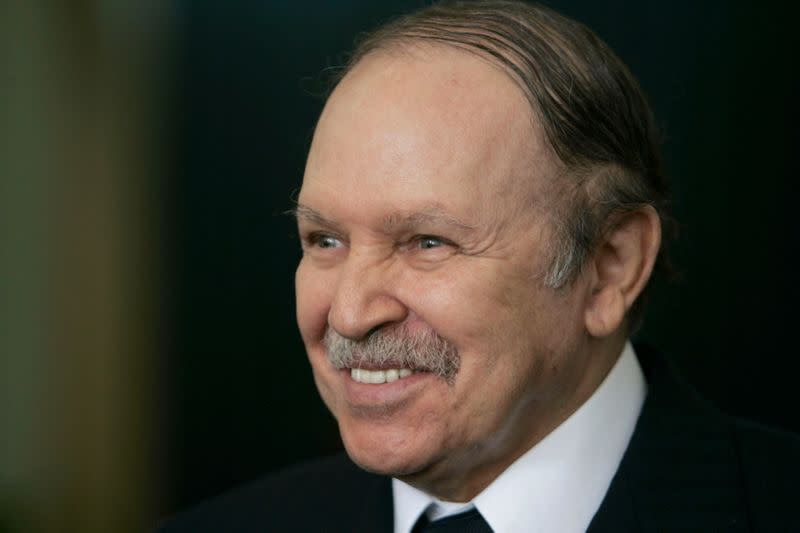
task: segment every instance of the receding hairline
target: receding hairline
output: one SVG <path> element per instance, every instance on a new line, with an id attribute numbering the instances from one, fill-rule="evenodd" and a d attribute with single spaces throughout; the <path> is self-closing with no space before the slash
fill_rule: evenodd
<path id="1" fill-rule="evenodd" d="M 571 173 L 575 173 L 578 169 L 567 165 L 557 154 L 544 126 L 544 120 L 534 96 L 530 94 L 520 76 L 505 65 L 501 59 L 472 46 L 456 42 L 434 39 L 423 36 L 413 36 L 401 35 L 383 39 L 364 53 L 357 56 L 333 87 L 328 97 L 329 100 L 341 84 L 352 74 L 356 74 L 364 62 L 381 56 L 403 58 L 413 61 L 436 60 L 436 52 L 455 53 L 476 59 L 510 82 L 520 99 L 519 103 L 525 111 L 532 142 L 536 144 L 541 158 L 546 159 L 547 173 L 539 183 L 546 188 L 540 191 L 535 189 L 536 195 L 530 198 L 531 205 L 539 205 L 537 198 L 541 193 L 560 194 L 561 189 L 570 184 L 562 178 Z"/>
<path id="2" fill-rule="evenodd" d="M 535 137 L 540 140 L 545 152 L 560 172 L 566 168 L 556 153 L 544 127 L 543 117 L 534 96 L 530 94 L 520 74 L 506 64 L 501 58 L 503 52 L 497 51 L 493 54 L 470 45 L 420 34 L 421 35 L 409 35 L 391 36 L 381 40 L 364 53 L 355 57 L 355 61 L 350 63 L 331 89 L 328 99 L 335 93 L 339 86 L 352 74 L 360 69 L 365 60 L 384 55 L 390 57 L 403 57 L 413 60 L 424 60 L 433 58 L 429 54 L 441 51 L 461 53 L 477 59 L 511 81 L 523 99 L 529 112 L 529 124 Z"/>
<path id="3" fill-rule="evenodd" d="M 337 83 L 337 85 L 362 63 L 364 59 L 378 55 L 403 56 L 413 59 L 426 59 L 426 54 L 441 50 L 459 52 L 478 58 L 497 71 L 511 78 L 522 89 L 522 81 L 520 77 L 508 68 L 499 60 L 490 54 L 463 43 L 435 38 L 436 37 L 420 35 L 414 36 L 410 35 L 394 36 L 388 37 L 381 41 L 364 53 L 357 56 L 355 62 L 349 65 L 344 74 Z"/>

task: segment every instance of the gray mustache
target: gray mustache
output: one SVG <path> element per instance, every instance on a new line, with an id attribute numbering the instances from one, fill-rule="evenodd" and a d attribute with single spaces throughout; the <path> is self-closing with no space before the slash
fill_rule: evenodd
<path id="1" fill-rule="evenodd" d="M 454 345 L 429 329 L 412 332 L 407 331 L 403 326 L 390 326 L 376 330 L 363 339 L 355 340 L 345 338 L 329 327 L 326 332 L 324 342 L 330 362 L 336 369 L 368 367 L 374 366 L 379 367 L 406 368 L 434 373 L 451 384 L 460 367 L 460 357 Z"/>

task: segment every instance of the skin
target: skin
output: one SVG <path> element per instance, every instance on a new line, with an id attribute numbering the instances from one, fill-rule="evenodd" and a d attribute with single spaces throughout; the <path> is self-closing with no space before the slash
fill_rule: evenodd
<path id="1" fill-rule="evenodd" d="M 297 319 L 320 394 L 338 422 L 345 447 L 351 458 L 365 469 L 398 477 L 445 501 L 468 501 L 579 407 L 592 394 L 616 360 L 625 340 L 624 315 L 650 275 L 659 243 L 658 217 L 647 207 L 625 219 L 609 235 L 577 281 L 568 288 L 548 289 L 541 284 L 548 265 L 548 205 L 561 178 L 526 99 L 507 74 L 474 55 L 445 47 L 420 47 L 368 55 L 346 76 L 328 100 L 314 135 L 299 196 L 298 224 L 305 252 L 296 272 Z M 327 327 L 356 341 L 379 328 L 398 325 L 414 330 L 431 329 L 457 347 L 461 366 L 452 384 L 425 372 L 385 385 L 359 385 L 328 362 L 323 340 Z"/>

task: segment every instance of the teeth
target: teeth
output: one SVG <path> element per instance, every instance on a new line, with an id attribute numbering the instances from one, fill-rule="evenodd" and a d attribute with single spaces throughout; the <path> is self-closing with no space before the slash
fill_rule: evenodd
<path id="1" fill-rule="evenodd" d="M 353 368 L 351 371 L 351 376 L 353 380 L 360 383 L 375 384 L 382 384 L 388 382 L 392 382 L 411 375 L 415 372 L 409 369 L 368 370 L 364 369 Z"/>

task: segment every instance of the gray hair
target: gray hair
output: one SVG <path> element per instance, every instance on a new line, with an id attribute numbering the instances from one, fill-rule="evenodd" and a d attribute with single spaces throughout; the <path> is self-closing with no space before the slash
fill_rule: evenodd
<path id="1" fill-rule="evenodd" d="M 326 331 L 324 342 L 329 360 L 336 369 L 383 367 L 407 368 L 416 371 L 423 371 L 435 374 L 452 384 L 460 366 L 460 357 L 455 346 L 430 329 L 420 331 L 410 332 L 403 326 L 388 326 L 374 330 L 362 340 L 354 340 L 344 337 L 331 328 Z"/>

